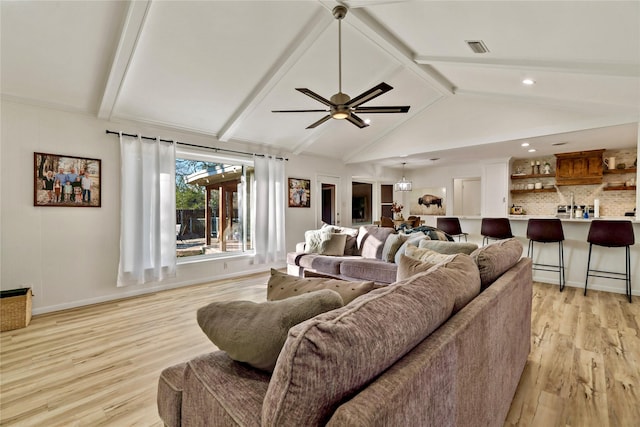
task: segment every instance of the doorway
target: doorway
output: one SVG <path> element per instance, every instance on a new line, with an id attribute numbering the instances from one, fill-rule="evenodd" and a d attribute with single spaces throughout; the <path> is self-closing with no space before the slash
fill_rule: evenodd
<path id="1" fill-rule="evenodd" d="M 481 177 L 472 177 L 468 178 L 454 178 L 454 195 L 453 216 L 480 216 L 481 212 Z"/>
<path id="2" fill-rule="evenodd" d="M 321 227 L 323 223 L 340 226 L 341 225 L 340 206 L 340 177 L 328 176 L 318 176 L 317 183 L 318 194 L 320 194 L 320 202 L 318 205 L 317 217 L 318 221 L 317 227 Z"/>

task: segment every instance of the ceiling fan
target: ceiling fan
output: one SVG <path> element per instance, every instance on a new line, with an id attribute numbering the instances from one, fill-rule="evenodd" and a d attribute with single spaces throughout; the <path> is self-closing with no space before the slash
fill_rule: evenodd
<path id="1" fill-rule="evenodd" d="M 338 50 L 339 91 L 328 100 L 307 88 L 296 88 L 296 90 L 327 106 L 329 109 L 297 110 L 271 110 L 275 113 L 308 112 L 329 112 L 326 116 L 308 126 L 306 129 L 314 128 L 332 118 L 340 120 L 345 119 L 352 123 L 359 128 L 363 128 L 369 125 L 354 113 L 408 113 L 410 106 L 386 106 L 364 107 L 361 105 L 393 89 L 393 87 L 383 82 L 352 99 L 346 94 L 342 92 L 342 81 L 341 72 L 342 64 L 341 55 L 342 51 L 341 46 L 341 20 L 347 15 L 347 7 L 338 4 L 333 10 L 333 15 L 338 21 L 338 39 L 339 43 Z"/>

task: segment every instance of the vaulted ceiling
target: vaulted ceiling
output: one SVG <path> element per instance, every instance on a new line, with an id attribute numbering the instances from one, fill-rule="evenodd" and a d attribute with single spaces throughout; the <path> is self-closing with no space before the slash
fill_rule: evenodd
<path id="1" fill-rule="evenodd" d="M 411 105 L 408 114 L 370 114 L 371 125 L 361 130 L 345 120 L 330 120 L 314 129 L 304 129 L 325 113 L 271 113 L 275 109 L 318 109 L 324 106 L 294 89 L 306 87 L 328 99 L 338 91 L 338 24 L 331 13 L 336 1 L 1 1 L 1 88 L 3 98 L 91 114 L 104 119 L 136 121 L 215 136 L 220 142 L 235 141 L 268 146 L 282 153 L 320 155 L 351 163 L 370 161 L 392 166 L 406 160 L 409 165 L 462 161 L 511 156 L 528 157 L 518 143 L 526 139 L 539 149 L 535 156 L 565 151 L 636 146 L 640 113 L 640 1 L 418 1 L 390 0 L 342 1 L 350 10 L 342 23 L 342 89 L 352 97 L 384 81 L 395 88 L 365 105 Z M 490 51 L 476 54 L 467 46 L 467 40 L 482 40 Z M 533 78 L 535 85 L 522 85 L 523 78 Z"/>

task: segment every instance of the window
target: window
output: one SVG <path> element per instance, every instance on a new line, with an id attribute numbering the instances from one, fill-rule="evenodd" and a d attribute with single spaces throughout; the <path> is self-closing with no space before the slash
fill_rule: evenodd
<path id="1" fill-rule="evenodd" d="M 236 159 L 203 152 L 180 149 L 176 151 L 176 218 L 177 258 L 208 255 L 213 257 L 233 253 L 241 253 L 253 250 L 250 219 L 251 207 L 251 191 L 254 175 L 253 162 L 240 158 Z"/>
<path id="2" fill-rule="evenodd" d="M 372 207 L 373 185 L 369 183 L 353 182 L 352 185 L 352 224 L 372 223 Z"/>

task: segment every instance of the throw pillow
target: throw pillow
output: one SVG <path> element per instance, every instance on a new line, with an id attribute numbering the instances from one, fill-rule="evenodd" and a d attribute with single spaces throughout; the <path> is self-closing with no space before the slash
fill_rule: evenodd
<path id="1" fill-rule="evenodd" d="M 360 226 L 357 240 L 360 253 L 363 258 L 376 259 L 381 259 L 384 245 L 388 236 L 396 233 L 393 228 L 372 226 Z"/>
<path id="2" fill-rule="evenodd" d="M 400 257 L 396 274 L 396 281 L 400 281 L 408 278 L 416 274 L 428 271 L 432 267 L 437 264 L 432 263 L 424 262 L 406 255 L 402 254 Z"/>
<path id="3" fill-rule="evenodd" d="M 405 254 L 410 257 L 417 259 L 424 262 L 427 262 L 434 265 L 446 260 L 450 259 L 451 255 L 442 254 L 429 249 L 423 248 L 419 248 L 412 244 L 409 244 L 406 249 Z"/>
<path id="4" fill-rule="evenodd" d="M 310 292 L 323 289 L 330 289 L 338 293 L 342 298 L 345 305 L 359 296 L 367 293 L 374 288 L 374 281 L 349 281 L 331 278 L 301 278 L 284 273 L 271 268 L 271 274 L 267 286 L 267 300 L 270 301 L 280 300 Z"/>
<path id="5" fill-rule="evenodd" d="M 305 232 L 305 253 L 320 253 L 324 250 L 326 243 L 330 238 L 332 234 L 330 230 L 326 229 L 321 229 L 319 230 L 309 230 Z"/>
<path id="6" fill-rule="evenodd" d="M 224 351 L 234 360 L 246 363 L 256 368 L 267 371 L 273 371 L 280 352 L 287 338 L 288 331 L 292 326 L 325 312 L 341 307 L 343 303 L 339 293 L 326 289 L 278 301 L 259 303 L 248 301 L 231 301 L 215 302 L 201 308 L 197 312 L 198 323 L 205 334 L 218 348 Z"/>
<path id="7" fill-rule="evenodd" d="M 408 235 L 398 234 L 390 234 L 387 238 L 384 245 L 382 253 L 382 260 L 388 262 L 394 262 L 396 253 L 403 243 L 408 239 Z"/>
<path id="8" fill-rule="evenodd" d="M 431 239 L 422 232 L 418 232 L 409 234 L 407 239 L 401 246 L 396 253 L 394 261 L 398 265 L 401 255 L 405 254 L 406 249 L 409 244 L 416 246 L 418 245 L 420 241 L 425 240 Z"/>
<path id="9" fill-rule="evenodd" d="M 357 244 L 358 229 L 347 227 L 343 227 L 332 225 L 327 224 L 323 224 L 321 229 L 329 229 L 333 233 L 345 234 L 347 235 L 344 252 L 344 255 L 352 256 L 353 255 L 359 255 Z"/>
<path id="10" fill-rule="evenodd" d="M 347 238 L 347 234 L 332 233 L 322 246 L 319 253 L 323 255 L 339 256 L 343 256 L 345 251 L 345 246 Z"/>
<path id="11" fill-rule="evenodd" d="M 479 270 L 483 290 L 496 280 L 500 276 L 518 262 L 522 254 L 523 248 L 522 244 L 515 238 L 500 240 L 483 247 L 479 248 L 471 254 L 472 259 L 476 262 Z"/>
<path id="12" fill-rule="evenodd" d="M 475 250 L 478 249 L 478 245 L 474 243 L 460 242 L 454 242 L 438 240 L 420 240 L 418 247 L 421 248 L 425 248 L 444 254 L 452 254 L 463 253 L 469 255 Z"/>

